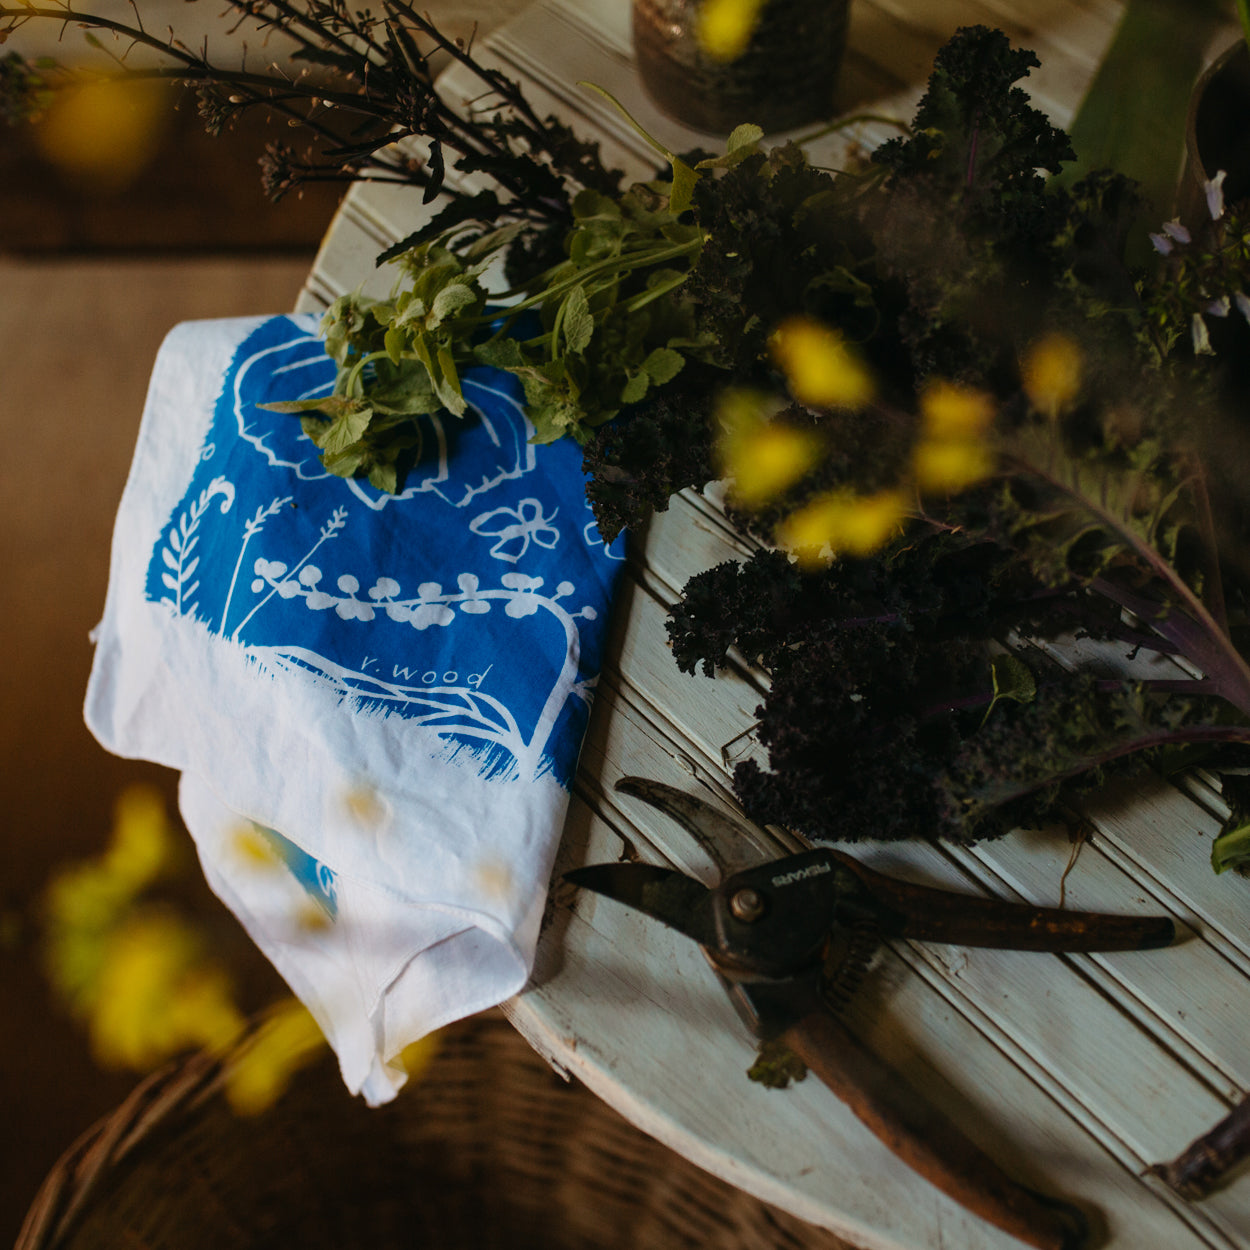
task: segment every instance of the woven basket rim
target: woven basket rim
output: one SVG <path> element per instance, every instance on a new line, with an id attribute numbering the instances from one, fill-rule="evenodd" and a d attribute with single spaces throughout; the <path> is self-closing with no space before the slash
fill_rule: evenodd
<path id="1" fill-rule="evenodd" d="M 346 1093 L 328 1051 L 322 1064 L 298 1074 L 286 1096 L 264 1115 L 271 1118 L 241 1135 L 224 1097 L 225 1064 L 203 1052 L 172 1062 L 141 1081 L 120 1105 L 77 1138 L 49 1172 L 26 1216 L 14 1250 L 46 1250 L 81 1245 L 179 1246 L 188 1234 L 198 1246 L 217 1234 L 216 1213 L 223 1211 L 250 1236 L 275 1214 L 294 1229 L 311 1205 L 324 1213 L 353 1209 L 367 1224 L 400 1207 L 402 1225 L 385 1225 L 386 1240 L 359 1245 L 405 1244 L 414 1220 L 444 1219 L 448 1196 L 485 1229 L 505 1220 L 542 1225 L 532 1245 L 696 1248 L 716 1250 L 852 1250 L 845 1241 L 737 1189 L 639 1130 L 579 1082 L 561 1081 L 496 1008 L 449 1027 L 424 1079 L 390 1106 L 369 1111 Z M 283 1158 L 282 1181 L 252 1182 L 257 1158 Z M 459 1243 L 442 1223 L 430 1224 L 452 1245 L 523 1244 L 482 1240 L 476 1222 Z"/>

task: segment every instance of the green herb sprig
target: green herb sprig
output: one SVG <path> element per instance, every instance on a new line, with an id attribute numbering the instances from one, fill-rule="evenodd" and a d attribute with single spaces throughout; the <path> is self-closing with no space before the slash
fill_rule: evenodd
<path id="1" fill-rule="evenodd" d="M 420 434 L 413 419 L 442 407 L 459 417 L 466 407 L 459 376 L 476 363 L 511 372 L 521 382 L 536 444 L 567 436 L 585 444 L 599 427 L 675 379 L 689 359 L 708 360 L 714 338 L 696 325 L 693 305 L 684 288 L 703 248 L 707 233 L 687 212 L 694 186 L 703 172 L 739 166 L 756 152 L 761 135 L 758 127 L 744 126 L 730 135 L 725 154 L 690 164 L 656 144 L 672 172 L 612 196 L 585 186 L 572 197 L 562 261 L 491 298 L 484 283 L 492 263 L 507 272 L 506 256 L 521 236 L 522 222 L 484 234 L 454 206 L 382 254 L 401 269 L 392 294 L 386 301 L 353 294 L 336 300 L 323 321 L 323 336 L 339 370 L 331 398 L 268 404 L 274 411 L 304 414 L 304 428 L 321 450 L 325 467 L 342 476 L 366 475 L 380 489 L 395 491 L 404 469 L 420 454 Z"/>

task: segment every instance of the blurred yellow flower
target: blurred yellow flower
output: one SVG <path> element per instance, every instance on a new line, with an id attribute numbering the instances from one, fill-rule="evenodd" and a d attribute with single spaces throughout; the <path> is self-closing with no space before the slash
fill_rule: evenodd
<path id="1" fill-rule="evenodd" d="M 153 882 L 168 865 L 174 852 L 174 841 L 167 817 L 163 798 L 154 787 L 135 785 L 123 790 L 116 801 L 112 839 L 104 857 L 103 868 L 107 874 L 136 891 Z"/>
<path id="2" fill-rule="evenodd" d="M 440 1043 L 440 1033 L 434 1032 L 407 1045 L 399 1054 L 398 1061 L 407 1074 L 410 1080 L 416 1080 L 437 1054 Z"/>
<path id="3" fill-rule="evenodd" d="M 770 418 L 770 400 L 755 392 L 737 389 L 725 393 L 718 404 L 717 419 L 722 432 L 717 444 L 721 473 L 734 479 L 733 497 L 742 507 L 753 508 L 763 506 L 799 479 L 817 463 L 822 450 L 821 440 L 814 433 L 774 423 Z"/>
<path id="4" fill-rule="evenodd" d="M 238 1038 L 245 1028 L 245 1018 L 235 1005 L 231 981 L 226 971 L 214 962 L 203 960 L 186 970 L 176 985 L 169 1007 L 170 1030 L 181 1039 L 178 1049 L 191 1045 L 221 1051 Z"/>
<path id="5" fill-rule="evenodd" d="M 775 361 L 785 373 L 791 394 L 801 403 L 816 407 L 861 408 L 872 400 L 875 388 L 871 374 L 841 335 L 811 318 L 799 316 L 787 319 L 773 333 L 770 344 Z"/>
<path id="6" fill-rule="evenodd" d="M 479 861 L 474 867 L 472 877 L 475 885 L 487 897 L 506 902 L 511 897 L 516 886 L 514 875 L 510 866 L 505 860 L 492 858 Z"/>
<path id="7" fill-rule="evenodd" d="M 294 913 L 295 928 L 302 933 L 309 934 L 327 931 L 332 928 L 333 918 L 322 902 L 309 899 L 301 903 Z"/>
<path id="8" fill-rule="evenodd" d="M 839 555 L 866 556 L 882 546 L 900 531 L 908 510 L 906 496 L 899 490 L 884 490 L 868 496 L 856 495 L 846 491 L 831 492 L 818 497 L 788 517 L 779 528 L 778 536 L 786 547 L 796 553 L 801 562 L 815 564 Z"/>
<path id="9" fill-rule="evenodd" d="M 746 52 L 765 0 L 705 0 L 699 11 L 698 38 L 703 52 L 712 59 L 720 61 L 732 61 Z"/>
<path id="10" fill-rule="evenodd" d="M 1049 333 L 1031 345 L 1025 356 L 1022 367 L 1022 380 L 1026 394 L 1035 408 L 1044 414 L 1053 417 L 1071 404 L 1080 391 L 1082 368 L 1082 353 L 1076 342 L 1068 336 L 1057 333 Z"/>
<path id="11" fill-rule="evenodd" d="M 88 1027 L 94 1056 L 102 1066 L 148 1069 L 182 1051 L 196 1047 L 225 1044 L 243 1025 L 231 1003 L 229 983 L 222 971 L 201 956 L 199 939 L 192 929 L 172 914 L 150 910 L 133 915 L 106 939 L 95 991 L 89 1008 Z"/>
<path id="12" fill-rule="evenodd" d="M 993 420 L 995 409 L 993 398 L 986 392 L 946 380 L 936 379 L 929 382 L 922 390 L 919 401 L 925 434 L 931 439 L 946 439 L 965 438 L 984 432 Z"/>
<path id="13" fill-rule="evenodd" d="M 913 453 L 912 468 L 916 484 L 922 491 L 930 493 L 953 493 L 963 490 L 990 475 L 994 471 L 995 462 L 990 450 L 984 442 L 974 439 L 925 439 L 918 444 Z"/>
<path id="14" fill-rule="evenodd" d="M 260 1027 L 239 1046 L 229 1062 L 225 1083 L 226 1096 L 233 1109 L 241 1115 L 255 1115 L 269 1108 L 284 1092 L 294 1074 L 316 1057 L 325 1044 L 324 1036 L 311 1014 L 298 1000 L 292 998 L 279 1004 Z"/>
<path id="15" fill-rule="evenodd" d="M 36 126 L 35 137 L 42 156 L 73 181 L 96 193 L 113 194 L 130 184 L 155 156 L 171 115 L 169 95 L 157 81 L 102 77 L 58 91 L 41 122 Z"/>
<path id="16" fill-rule="evenodd" d="M 361 783 L 348 790 L 344 796 L 344 807 L 351 818 L 359 824 L 372 827 L 381 824 L 386 815 L 386 809 L 376 789 L 365 783 Z"/>
<path id="17" fill-rule="evenodd" d="M 936 379 L 929 382 L 920 393 L 921 438 L 912 454 L 912 475 L 920 491 L 932 493 L 954 493 L 991 475 L 995 461 L 986 435 L 995 415 L 994 397 L 983 391 L 946 380 Z"/>
<path id="18" fill-rule="evenodd" d="M 53 983 L 75 1012 L 86 1013 L 96 993 L 111 931 L 125 918 L 139 893 L 164 871 L 174 855 L 174 843 L 159 792 L 148 786 L 135 786 L 123 791 L 116 804 L 113 833 L 103 855 L 65 868 L 52 877 L 44 893 L 43 906 L 46 929 L 46 967 Z"/>
<path id="19" fill-rule="evenodd" d="M 44 896 L 44 907 L 48 922 L 53 931 L 101 932 L 115 922 L 135 895 L 130 883 L 107 870 L 101 860 L 79 864 L 62 870 L 50 881 Z"/>

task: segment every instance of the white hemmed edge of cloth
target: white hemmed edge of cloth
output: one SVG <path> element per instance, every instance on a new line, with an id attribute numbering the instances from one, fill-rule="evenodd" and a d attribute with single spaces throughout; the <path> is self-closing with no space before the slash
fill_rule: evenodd
<path id="1" fill-rule="evenodd" d="M 457 909 L 419 904 L 345 875 L 336 881 L 334 917 L 320 914 L 301 884 L 276 857 L 269 864 L 240 849 L 239 838 L 248 820 L 223 804 L 203 780 L 184 772 L 179 787 L 179 809 L 196 845 L 206 880 L 317 1021 L 338 1059 L 345 1086 L 373 1107 L 393 1099 L 408 1077 L 398 1058 L 406 1046 L 445 1025 L 498 1004 L 521 990 L 529 974 L 542 910 L 541 897 L 513 942 L 502 942 L 477 923 L 483 918 Z"/>

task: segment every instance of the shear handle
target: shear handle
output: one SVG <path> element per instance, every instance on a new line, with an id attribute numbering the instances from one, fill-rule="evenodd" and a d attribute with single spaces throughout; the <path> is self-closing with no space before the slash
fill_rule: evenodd
<path id="1" fill-rule="evenodd" d="M 1051 952 L 1145 950 L 1170 945 L 1176 936 L 1173 921 L 1166 917 L 1138 917 L 1029 906 L 973 895 L 966 895 L 903 881 L 876 872 L 846 854 L 830 852 L 839 863 L 852 872 L 877 909 L 882 935 L 962 945 Z"/>
<path id="2" fill-rule="evenodd" d="M 1015 1182 L 989 1157 L 885 1063 L 864 1046 L 821 1003 L 817 1003 L 781 1035 L 781 1039 L 890 1150 L 915 1171 L 974 1214 L 1037 1250 L 1079 1250 L 1088 1236 L 1088 1222 L 1078 1207 L 1046 1196 Z"/>

